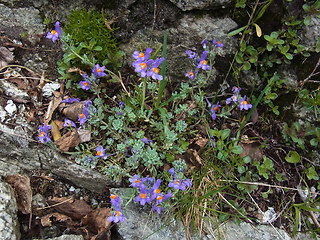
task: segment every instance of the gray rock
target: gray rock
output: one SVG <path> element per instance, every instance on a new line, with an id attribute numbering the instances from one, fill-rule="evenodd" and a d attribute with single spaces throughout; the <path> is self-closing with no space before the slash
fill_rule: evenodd
<path id="1" fill-rule="evenodd" d="M 5 80 L 1 80 L 0 83 L 0 88 L 5 94 L 6 95 L 15 99 L 19 99 L 28 100 L 30 99 L 29 95 L 25 92 L 19 89 L 13 84 Z"/>
<path id="2" fill-rule="evenodd" d="M 60 84 L 59 83 L 55 83 L 55 82 L 53 83 L 46 83 L 43 88 L 42 91 L 44 97 L 50 97 L 52 96 L 54 91 L 59 89 L 60 88 Z"/>
<path id="3" fill-rule="evenodd" d="M 72 162 L 56 151 L 39 143 L 35 143 L 36 141 L 30 138 L 30 135 L 22 132 L 22 128 L 14 130 L 0 124 L 0 143 L 2 147 L 2 151 L 0 151 L 0 176 L 12 175 L 11 174 L 28 172 L 39 169 L 45 170 L 49 170 L 54 174 L 65 180 L 70 182 L 77 186 L 99 193 L 104 189 L 106 185 L 118 185 L 118 183 L 112 182 L 107 179 L 107 177 L 92 169 L 83 167 Z"/>
<path id="4" fill-rule="evenodd" d="M 119 195 L 121 199 L 121 204 L 125 205 L 122 210 L 125 217 L 126 218 L 125 222 L 121 223 L 120 224 L 119 232 L 124 239 L 129 240 L 139 240 L 141 239 L 156 240 L 160 239 L 165 240 L 186 240 L 184 227 L 181 221 L 176 219 L 172 218 L 170 212 L 163 211 L 160 215 L 156 212 L 150 212 L 151 208 L 148 206 L 143 207 L 138 204 L 139 203 L 131 202 L 127 205 L 125 199 L 129 198 L 133 193 L 133 189 L 111 189 L 110 191 Z"/>
<path id="5" fill-rule="evenodd" d="M 0 120 L 2 123 L 5 119 L 7 115 L 7 112 L 2 108 L 4 107 L 0 106 Z"/>
<path id="6" fill-rule="evenodd" d="M 179 8 L 184 11 L 188 11 L 197 9 L 204 10 L 202 9 L 219 8 L 224 8 L 232 3 L 232 0 L 169 0 L 173 3 Z"/>
<path id="7" fill-rule="evenodd" d="M 0 3 L 0 20 L 1 24 L 0 27 L 0 31 L 9 32 L 11 36 L 18 38 L 21 37 L 21 34 L 25 34 L 28 35 L 28 39 L 33 42 L 37 41 L 36 40 L 36 36 L 44 32 L 44 25 L 42 20 L 40 16 L 40 12 L 36 9 L 32 7 L 22 8 L 10 8 Z"/>
<path id="8" fill-rule="evenodd" d="M 320 18 L 316 17 L 317 16 L 312 16 L 311 21 L 309 25 L 304 27 L 303 29 L 305 33 L 303 36 L 302 41 L 303 44 L 307 46 L 316 47 L 318 37 L 320 36 Z"/>
<path id="9" fill-rule="evenodd" d="M 205 15 L 201 18 L 197 18 L 192 15 L 186 15 L 179 20 L 178 28 L 172 28 L 168 29 L 167 60 L 167 74 L 173 81 L 180 81 L 181 79 L 185 79 L 186 72 L 189 71 L 191 66 L 188 62 L 188 58 L 185 51 L 189 49 L 202 53 L 201 41 L 205 39 L 209 41 L 216 39 L 224 44 L 224 48 L 217 48 L 217 57 L 223 57 L 236 53 L 237 40 L 233 37 L 228 37 L 227 34 L 233 29 L 237 27 L 237 25 L 231 18 L 214 18 L 208 15 Z M 144 50 L 147 48 L 145 43 L 150 41 L 152 39 L 154 43 L 152 47 L 154 52 L 163 40 L 163 32 L 149 29 L 145 29 L 137 32 L 131 39 L 129 43 L 121 45 L 120 48 L 125 52 L 128 66 L 131 65 L 134 60 L 131 56 L 135 50 Z"/>
<path id="10" fill-rule="evenodd" d="M 28 68 L 41 75 L 43 72 L 44 71 L 48 69 L 48 65 L 37 53 L 35 54 L 25 54 L 22 58 L 25 62 L 24 66 L 25 65 Z"/>
<path id="11" fill-rule="evenodd" d="M 9 184 L 8 184 L 4 182 L 0 179 L 0 239 L 3 240 L 13 240 L 20 239 L 20 235 L 19 224 L 17 214 L 18 208 L 17 210 L 17 205 L 13 190 L 12 189 Z"/>
<path id="12" fill-rule="evenodd" d="M 62 236 L 51 238 L 46 238 L 46 240 L 82 240 L 84 239 L 82 235 L 62 235 Z M 33 239 L 36 240 L 42 240 L 40 239 Z"/>

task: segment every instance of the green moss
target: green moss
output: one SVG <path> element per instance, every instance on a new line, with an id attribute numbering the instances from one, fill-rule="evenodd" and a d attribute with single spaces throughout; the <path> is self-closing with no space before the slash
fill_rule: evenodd
<path id="1" fill-rule="evenodd" d="M 81 44 L 86 43 L 84 44 L 91 47 L 84 49 L 89 58 L 90 59 L 94 58 L 98 64 L 103 65 L 107 65 L 108 69 L 114 70 L 119 66 L 121 54 L 119 54 L 117 39 L 113 35 L 113 30 L 108 29 L 107 25 L 105 24 L 105 20 L 101 13 L 93 10 L 89 11 L 85 9 L 77 9 L 72 11 L 68 17 L 68 21 L 63 29 L 65 33 L 70 35 L 70 38 L 76 48 Z M 78 63 L 73 63 L 76 65 Z"/>

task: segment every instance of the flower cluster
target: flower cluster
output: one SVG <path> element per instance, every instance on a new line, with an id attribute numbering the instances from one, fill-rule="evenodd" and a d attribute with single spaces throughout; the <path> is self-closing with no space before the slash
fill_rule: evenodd
<path id="1" fill-rule="evenodd" d="M 50 141 L 49 132 L 52 128 L 52 126 L 50 125 L 45 124 L 47 123 L 43 123 L 43 125 L 39 127 L 39 133 L 38 138 L 41 143 L 46 143 Z"/>
<path id="2" fill-rule="evenodd" d="M 131 182 L 130 186 L 139 189 L 139 194 L 134 200 L 135 202 L 139 202 L 142 206 L 146 204 L 146 203 L 151 204 L 152 204 L 152 211 L 156 211 L 160 214 L 162 209 L 164 209 L 161 205 L 161 204 L 172 196 L 171 190 L 167 191 L 169 192 L 165 194 L 160 190 L 161 179 L 154 180 L 156 179 L 149 177 L 141 178 L 137 175 L 134 175 L 132 179 L 131 177 L 129 180 Z"/>
<path id="3" fill-rule="evenodd" d="M 80 125 L 84 124 L 89 116 L 89 112 L 88 109 L 91 105 L 93 103 L 89 100 L 87 101 L 85 101 L 85 107 L 82 113 L 80 114 L 78 114 L 78 120 L 80 124 Z"/>
<path id="4" fill-rule="evenodd" d="M 62 103 L 69 103 L 78 102 L 81 100 L 78 98 L 72 98 L 68 96 L 64 96 L 63 101 L 62 99 Z"/>
<path id="5" fill-rule="evenodd" d="M 194 71 L 189 71 L 184 75 L 187 77 L 191 79 L 191 80 L 195 80 L 197 74 L 201 69 L 204 70 L 210 70 L 211 68 L 209 64 L 207 59 L 208 55 L 210 56 L 214 56 L 214 49 L 218 48 L 219 47 L 223 47 L 224 45 L 220 42 L 214 39 L 212 43 L 213 43 L 214 48 L 213 50 L 209 50 L 209 41 L 205 39 L 201 43 L 204 49 L 205 49 L 202 53 L 201 57 L 199 59 L 197 53 L 190 50 L 187 50 L 186 53 L 187 54 L 189 59 L 193 59 L 196 67 L 196 70 Z"/>
<path id="6" fill-rule="evenodd" d="M 187 179 L 179 179 L 176 174 L 174 168 L 172 168 L 168 171 L 171 173 L 173 179 L 174 180 L 170 182 L 168 186 L 178 190 L 182 190 L 182 191 L 186 190 L 187 187 L 191 187 L 192 185 L 192 184 L 190 180 L 186 178 Z"/>
<path id="7" fill-rule="evenodd" d="M 229 97 L 226 101 L 226 104 L 235 104 L 239 102 L 239 107 L 241 111 L 242 109 L 247 110 L 251 108 L 253 106 L 246 101 L 246 97 L 245 95 L 242 99 L 241 97 L 240 94 L 240 90 L 242 89 L 235 86 L 232 88 L 233 94 L 230 98 Z M 241 99 L 240 98 L 240 102 L 239 99 L 240 97 Z"/>
<path id="8" fill-rule="evenodd" d="M 145 53 L 137 51 L 133 53 L 132 57 L 136 59 L 136 61 L 131 65 L 135 68 L 135 72 L 140 73 L 141 77 L 151 77 L 152 79 L 161 81 L 164 78 L 158 73 L 160 72 L 159 67 L 160 64 L 165 60 L 163 57 L 159 58 L 154 61 L 153 59 L 149 59 L 151 51 L 153 50 L 151 48 L 147 48 L 145 52 Z"/>
<path id="9" fill-rule="evenodd" d="M 107 221 L 116 223 L 120 221 L 120 222 L 124 222 L 125 221 L 125 217 L 123 215 L 120 204 L 120 199 L 118 195 L 115 194 L 110 196 L 112 207 L 113 205 L 114 211 L 113 215 L 107 218 Z"/>
<path id="10" fill-rule="evenodd" d="M 206 99 L 206 100 L 208 104 L 208 106 L 210 109 L 212 119 L 215 120 L 216 118 L 216 112 L 219 108 L 220 107 L 222 106 L 218 104 L 220 103 L 218 101 L 217 104 L 211 104 L 207 98 Z"/>

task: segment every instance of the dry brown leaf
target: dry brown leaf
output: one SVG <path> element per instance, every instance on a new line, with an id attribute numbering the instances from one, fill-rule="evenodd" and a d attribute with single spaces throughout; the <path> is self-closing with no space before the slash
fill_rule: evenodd
<path id="1" fill-rule="evenodd" d="M 196 150 L 193 149 L 189 149 L 190 153 L 191 151 L 193 155 L 198 164 L 200 164 L 202 167 L 203 164 L 199 155 Z"/>
<path id="2" fill-rule="evenodd" d="M 259 115 L 257 109 L 258 108 L 255 108 L 252 114 L 251 119 L 252 123 L 254 124 L 258 121 Z"/>
<path id="3" fill-rule="evenodd" d="M 10 51 L 5 47 L 0 47 L 0 69 L 7 66 L 9 63 L 13 62 L 14 58 L 14 56 L 12 52 Z"/>
<path id="4" fill-rule="evenodd" d="M 15 84 L 16 85 L 18 89 L 25 90 L 29 89 L 28 88 L 26 83 L 23 79 L 19 78 L 10 78 L 9 80 L 10 82 Z"/>
<path id="5" fill-rule="evenodd" d="M 73 121 L 78 121 L 78 115 L 82 113 L 83 113 L 84 107 L 84 103 L 83 101 L 81 102 L 75 102 L 71 104 L 67 103 L 64 103 L 60 104 L 59 108 L 58 108 L 60 112 L 64 114 L 67 118 L 72 120 Z"/>
<path id="6" fill-rule="evenodd" d="M 202 148 L 207 144 L 208 140 L 209 139 L 203 138 L 202 138 L 200 134 L 197 134 L 195 138 L 191 140 L 196 142 L 194 143 L 196 144 L 201 148 Z"/>
<path id="7" fill-rule="evenodd" d="M 53 120 L 56 125 L 57 125 L 59 129 L 60 131 L 63 127 L 64 122 L 63 122 L 59 120 Z"/>
<path id="8" fill-rule="evenodd" d="M 54 197 L 47 202 L 51 205 L 55 205 L 54 208 L 57 212 L 64 214 L 70 217 L 74 220 L 79 220 L 81 219 L 90 212 L 92 211 L 92 208 L 83 200 L 72 200 L 68 201 L 68 197 L 57 198 L 59 197 Z"/>
<path id="9" fill-rule="evenodd" d="M 49 122 L 50 120 L 51 122 L 52 115 L 55 109 L 58 107 L 62 100 L 62 96 L 59 92 L 55 91 L 52 93 L 54 94 L 54 98 L 50 101 L 47 111 L 45 115 L 44 123 L 48 124 Z"/>
<path id="10" fill-rule="evenodd" d="M 110 229 L 106 229 L 104 230 L 95 236 L 90 239 L 92 240 L 111 240 L 111 233 Z"/>
<path id="11" fill-rule="evenodd" d="M 56 141 L 60 139 L 61 137 L 60 129 L 59 128 L 55 122 L 51 120 L 50 125 L 52 126 L 51 133 L 53 137 L 53 140 Z"/>
<path id="12" fill-rule="evenodd" d="M 26 111 L 25 112 L 25 116 L 28 123 L 35 121 L 35 115 L 37 112 L 37 110 L 33 109 L 34 110 Z"/>
<path id="13" fill-rule="evenodd" d="M 89 213 L 81 220 L 83 226 L 84 225 L 88 225 L 89 232 L 90 231 L 96 234 L 97 234 L 100 232 L 101 232 L 106 229 L 110 229 L 111 224 L 112 223 L 107 221 L 107 218 L 112 215 L 111 210 L 110 208 L 99 208 L 94 210 Z"/>
<path id="14" fill-rule="evenodd" d="M 62 137 L 55 141 L 54 140 L 54 144 L 56 144 L 62 152 L 65 152 L 69 150 L 70 148 L 78 146 L 80 142 L 80 139 L 76 129 L 72 129 L 74 130 L 70 131 L 62 136 Z"/>
<path id="15" fill-rule="evenodd" d="M 242 157 L 249 156 L 251 160 L 256 159 L 259 161 L 261 161 L 263 158 L 263 152 L 261 148 L 259 143 L 257 142 L 245 143 L 241 142 L 240 145 L 242 147 L 243 151 L 240 155 L 241 159 Z"/>
<path id="16" fill-rule="evenodd" d="M 32 194 L 32 190 L 30 184 L 30 179 L 28 176 L 24 176 L 17 174 L 13 175 L 8 175 L 5 179 L 5 181 L 11 185 L 14 189 L 14 190 L 16 197 L 18 208 L 23 214 L 30 214 L 31 212 Z"/>
<path id="17" fill-rule="evenodd" d="M 42 216 L 40 220 L 43 227 L 47 227 L 52 226 L 52 221 L 57 222 L 71 222 L 72 220 L 71 218 L 63 214 L 55 212 L 55 213 L 48 214 L 44 216 Z"/>

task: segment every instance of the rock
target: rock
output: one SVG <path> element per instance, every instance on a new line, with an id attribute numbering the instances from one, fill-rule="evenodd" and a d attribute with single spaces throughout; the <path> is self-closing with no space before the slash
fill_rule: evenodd
<path id="1" fill-rule="evenodd" d="M 200 18 L 188 14 L 179 20 L 178 28 L 168 28 L 167 61 L 167 75 L 174 81 L 178 82 L 182 79 L 185 79 L 186 72 L 189 71 L 191 66 L 188 62 L 188 58 L 185 51 L 189 49 L 202 53 L 201 41 L 205 39 L 209 41 L 216 39 L 224 43 L 224 47 L 217 49 L 217 58 L 222 58 L 227 59 L 225 56 L 232 55 L 236 52 L 237 40 L 233 37 L 229 37 L 226 35 L 238 25 L 230 18 L 215 18 L 206 14 Z M 151 46 L 154 52 L 163 40 L 163 32 L 150 29 L 146 29 L 142 30 L 139 30 L 131 39 L 129 43 L 121 45 L 120 48 L 125 52 L 128 66 L 131 66 L 134 60 L 132 56 L 133 52 L 140 49 L 144 51 L 146 50 L 145 42 L 149 42 L 151 38 L 156 43 Z M 213 83 L 214 77 L 210 79 Z"/>
<path id="2" fill-rule="evenodd" d="M 41 75 L 43 71 L 48 69 L 48 65 L 42 58 L 38 53 L 34 54 L 26 54 L 22 57 L 23 61 L 25 61 L 24 65 L 28 68 L 32 70 L 40 75 Z"/>
<path id="3" fill-rule="evenodd" d="M 5 119 L 7 115 L 7 112 L 2 108 L 4 107 L 0 106 L 0 120 L 2 123 Z"/>
<path id="4" fill-rule="evenodd" d="M 302 40 L 302 44 L 303 44 L 306 46 L 310 46 L 315 48 L 317 44 L 318 37 L 320 34 L 320 18 L 319 18 L 316 16 L 312 16 L 311 19 L 310 24 L 304 27 L 303 29 L 305 33 L 303 36 Z"/>
<path id="5" fill-rule="evenodd" d="M 18 208 L 17 210 L 17 205 L 13 190 L 12 189 L 9 184 L 8 184 L 4 182 L 0 179 L 0 239 L 3 240 L 13 240 L 20 239 L 20 235 L 19 224 L 17 214 Z"/>
<path id="6" fill-rule="evenodd" d="M 62 236 L 51 238 L 45 238 L 48 240 L 82 240 L 84 239 L 82 235 L 62 235 Z M 33 239 L 36 240 L 42 240 L 40 239 Z"/>
<path id="7" fill-rule="evenodd" d="M 11 129 L 5 126 L 0 124 L 0 143 L 2 147 L 2 151 L 0 151 L 0 176 L 5 176 L 17 173 L 23 173 L 35 170 L 48 170 L 59 177 L 70 182 L 76 186 L 84 188 L 97 193 L 101 193 L 106 186 L 117 186 L 120 184 L 108 180 L 107 177 L 92 169 L 83 167 L 72 162 L 56 151 L 39 143 L 35 143 L 35 141 L 29 137 L 24 137 L 25 133 L 23 134 L 21 128 L 19 131 Z"/>
<path id="8" fill-rule="evenodd" d="M 184 11 L 197 10 L 205 10 L 219 8 L 224 8 L 232 3 L 232 0 L 169 0 L 173 3 L 179 8 Z"/>
<path id="9" fill-rule="evenodd" d="M 32 7 L 18 8 L 10 8 L 4 5 L 5 4 L 0 4 L 0 23 L 1 21 L 0 30 L 1 31 L 7 32 L 11 37 L 15 38 L 19 38 L 23 35 L 27 35 L 29 40 L 34 43 L 36 42 L 37 35 L 43 34 L 45 25 L 43 24 L 43 20 L 41 19 L 39 10 Z M 11 4 L 14 5 L 14 3 Z"/>
<path id="10" fill-rule="evenodd" d="M 9 115 L 12 115 L 17 112 L 17 107 L 13 102 L 12 100 L 8 100 L 7 103 L 6 107 L 5 105 L 5 110 L 7 111 Z"/>
<path id="11" fill-rule="evenodd" d="M 136 203 L 132 201 L 128 205 L 122 200 L 122 196 L 129 196 L 133 194 L 133 189 L 110 189 L 110 192 L 119 195 L 122 201 L 121 204 L 126 205 L 122 210 L 126 220 L 120 224 L 119 232 L 124 239 L 137 240 L 141 239 L 156 240 L 160 239 L 165 240 L 186 240 L 184 227 L 181 221 L 177 219 L 172 219 L 170 213 L 163 211 L 160 215 L 156 212 L 150 212 L 151 207 L 147 206 L 143 207 Z M 168 226 L 164 227 L 166 223 Z"/>
<path id="12" fill-rule="evenodd" d="M 4 91 L 5 95 L 10 97 L 14 99 L 30 100 L 30 96 L 25 92 L 19 89 L 13 84 L 5 80 L 1 80 L 0 83 L 0 89 Z"/>
<path id="13" fill-rule="evenodd" d="M 54 91 L 60 89 L 60 84 L 58 83 L 46 83 L 43 88 L 42 91 L 44 97 L 50 97 L 52 96 Z"/>

